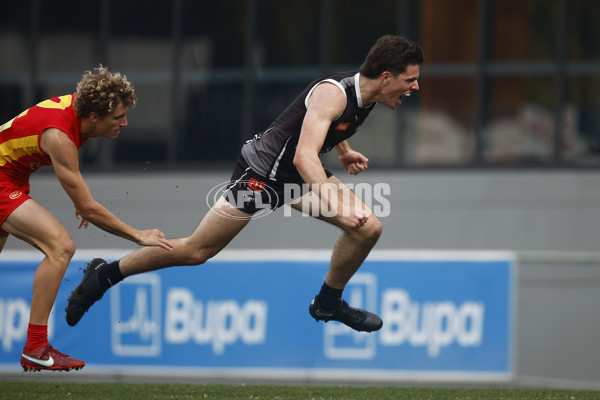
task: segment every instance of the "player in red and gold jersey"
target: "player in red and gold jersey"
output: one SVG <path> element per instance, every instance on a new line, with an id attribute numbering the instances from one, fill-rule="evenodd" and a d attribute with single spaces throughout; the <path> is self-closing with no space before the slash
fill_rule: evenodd
<path id="1" fill-rule="evenodd" d="M 127 111 L 137 102 L 133 87 L 125 77 L 101 66 L 92 71 L 88 71 L 78 84 L 77 93 L 48 99 L 25 111 L 0 127 L 0 252 L 4 246 L 9 234 L 27 242 L 43 252 L 45 256 L 34 276 L 27 340 L 22 353 L 21 364 L 24 370 L 66 370 L 83 368 L 85 362 L 59 352 L 48 343 L 47 324 L 62 278 L 75 251 L 75 246 L 68 232 L 54 216 L 29 196 L 29 179 L 31 174 L 44 165 L 52 165 L 59 181 L 75 206 L 76 217 L 80 219 L 79 228 L 88 226 L 89 222 L 110 233 L 146 246 L 156 246 L 169 250 L 173 248 L 159 229 L 138 230 L 123 222 L 93 198 L 80 172 L 78 157 L 78 151 L 87 139 L 97 137 L 115 139 L 127 124 Z"/>

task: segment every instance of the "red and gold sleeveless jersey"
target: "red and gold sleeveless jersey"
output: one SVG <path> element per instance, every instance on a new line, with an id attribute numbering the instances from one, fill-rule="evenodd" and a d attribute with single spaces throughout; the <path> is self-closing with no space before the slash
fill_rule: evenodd
<path id="1" fill-rule="evenodd" d="M 79 149 L 84 141 L 80 137 L 81 121 L 73 108 L 73 102 L 75 95 L 66 95 L 45 100 L 23 112 L 8 122 L 0 126 L 0 173 L 20 181 L 27 181 L 30 175 L 42 166 L 51 164 L 51 158 L 41 150 L 40 143 L 41 133 L 47 128 L 56 128 L 68 135 Z"/>

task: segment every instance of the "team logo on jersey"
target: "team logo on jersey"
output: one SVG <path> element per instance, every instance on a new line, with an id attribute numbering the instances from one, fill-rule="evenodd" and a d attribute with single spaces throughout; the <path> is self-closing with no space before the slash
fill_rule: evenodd
<path id="1" fill-rule="evenodd" d="M 343 132 L 347 130 L 350 126 L 352 124 L 348 123 L 340 123 L 333 129 L 337 131 L 341 131 Z"/>
<path id="2" fill-rule="evenodd" d="M 34 162 L 30 162 L 30 169 L 34 171 L 40 168 L 42 165 L 41 163 L 37 161 L 32 161 Z"/>
<path id="3" fill-rule="evenodd" d="M 13 200 L 18 198 L 24 193 L 21 191 L 15 191 L 11 193 L 10 192 L 9 198 Z"/>
<path id="4" fill-rule="evenodd" d="M 265 188 L 266 184 L 265 182 L 261 181 L 258 180 L 253 177 L 248 181 L 247 187 L 251 189 L 258 192 L 262 191 Z"/>

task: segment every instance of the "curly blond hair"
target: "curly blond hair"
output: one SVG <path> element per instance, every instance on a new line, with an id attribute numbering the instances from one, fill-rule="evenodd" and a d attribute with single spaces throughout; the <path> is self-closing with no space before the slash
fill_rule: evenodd
<path id="1" fill-rule="evenodd" d="M 76 97 L 74 101 L 74 108 L 78 117 L 88 117 L 93 111 L 102 117 L 112 112 L 121 103 L 130 108 L 134 107 L 137 100 L 132 84 L 127 79 L 127 78 L 119 73 L 112 73 L 105 67 L 100 64 L 94 71 L 87 71 L 81 80 L 77 85 L 76 92 Z"/>

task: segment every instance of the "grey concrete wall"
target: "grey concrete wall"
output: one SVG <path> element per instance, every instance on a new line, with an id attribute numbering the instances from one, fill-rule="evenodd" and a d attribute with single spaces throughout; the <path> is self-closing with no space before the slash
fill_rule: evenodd
<path id="1" fill-rule="evenodd" d="M 600 357 L 600 347 L 597 342 L 600 326 L 600 253 L 519 253 L 518 260 L 517 293 L 515 307 L 516 317 L 515 338 L 515 354 L 516 382 L 521 385 L 578 388 L 600 389 L 600 370 L 597 366 L 597 361 Z"/>
<path id="2" fill-rule="evenodd" d="M 388 183 L 391 193 L 386 197 L 390 204 L 390 215 L 381 218 L 385 231 L 376 247 L 380 249 L 445 249 L 468 250 L 493 249 L 521 251 L 597 251 L 600 228 L 600 173 L 583 171 L 537 172 L 533 171 L 501 172 L 484 171 L 410 172 L 368 172 L 355 177 L 340 172 L 340 178 L 352 183 Z M 160 228 L 170 237 L 187 236 L 193 231 L 208 209 L 206 197 L 211 188 L 227 180 L 231 172 L 158 174 L 140 169 L 129 173 L 85 176 L 94 197 L 125 221 L 138 228 Z M 230 244 L 230 248 L 332 248 L 339 235 L 337 229 L 294 212 L 288 218 L 281 209 L 272 214 L 255 220 Z M 136 248 L 135 244 L 109 235 L 92 226 L 85 231 L 77 230 L 73 206 L 52 173 L 38 173 L 32 177 L 32 196 L 52 212 L 69 230 L 79 248 Z M 10 239 L 9 248 L 27 248 L 26 244 Z"/>

